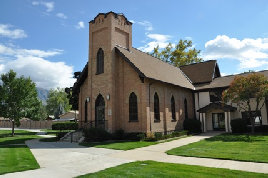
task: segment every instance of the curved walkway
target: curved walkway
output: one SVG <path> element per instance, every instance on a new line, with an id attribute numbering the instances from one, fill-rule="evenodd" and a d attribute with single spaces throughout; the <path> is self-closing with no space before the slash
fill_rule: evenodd
<path id="1" fill-rule="evenodd" d="M 237 161 L 225 160 L 209 159 L 205 158 L 185 157 L 169 155 L 165 154 L 165 151 L 191 143 L 199 141 L 202 139 L 211 137 L 220 133 L 214 132 L 183 138 L 181 139 L 150 146 L 127 151 L 114 150 L 101 148 L 88 148 L 80 146 L 75 143 L 53 142 L 40 142 L 36 139 L 25 142 L 29 147 L 40 165 L 41 169 L 6 174 L 1 177 L 24 178 L 39 178 L 46 177 L 52 178 L 71 177 L 99 171 L 107 168 L 134 161 L 141 160 L 153 160 L 163 162 L 179 163 L 193 165 L 198 165 L 210 167 L 223 168 L 253 172 L 268 173 L 268 164 L 262 163 L 243 162 Z"/>

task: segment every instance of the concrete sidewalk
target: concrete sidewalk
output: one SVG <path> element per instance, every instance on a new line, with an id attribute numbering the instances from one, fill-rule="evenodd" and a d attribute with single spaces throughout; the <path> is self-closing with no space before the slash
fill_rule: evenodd
<path id="1" fill-rule="evenodd" d="M 65 177 L 63 178 L 73 177 L 102 170 L 107 168 L 134 161 L 143 160 L 152 160 L 162 162 L 178 163 L 192 165 L 199 165 L 208 167 L 223 168 L 253 172 L 268 173 L 268 164 L 262 163 L 243 162 L 237 161 L 225 160 L 209 159 L 205 158 L 185 157 L 164 154 L 168 150 L 195 142 L 220 134 L 220 132 L 213 132 L 184 138 L 176 140 L 146 147 L 136 149 L 127 151 L 114 150 L 101 148 L 88 148 L 80 146 L 75 143 L 53 142 L 40 142 L 37 140 L 32 140 L 25 142 L 31 149 L 31 150 L 41 167 L 40 169 L 15 173 L 12 173 L 1 176 L 4 177 L 20 178 L 45 177 L 58 178 Z"/>

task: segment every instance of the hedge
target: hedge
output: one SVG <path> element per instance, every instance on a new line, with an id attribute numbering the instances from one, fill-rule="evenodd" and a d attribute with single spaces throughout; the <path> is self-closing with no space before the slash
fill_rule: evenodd
<path id="1" fill-rule="evenodd" d="M 185 119 L 183 123 L 184 130 L 188 130 L 190 134 L 191 133 L 201 133 L 201 122 L 199 120 L 195 119 Z"/>
<path id="2" fill-rule="evenodd" d="M 239 119 L 235 119 L 231 120 L 231 124 L 232 132 L 235 133 L 243 133 L 247 132 L 247 124 L 245 119 L 243 119 L 237 118 Z"/>
<path id="3" fill-rule="evenodd" d="M 74 122 L 60 122 L 56 123 L 53 123 L 52 126 L 52 130 L 77 130 L 78 128 L 78 123 Z"/>

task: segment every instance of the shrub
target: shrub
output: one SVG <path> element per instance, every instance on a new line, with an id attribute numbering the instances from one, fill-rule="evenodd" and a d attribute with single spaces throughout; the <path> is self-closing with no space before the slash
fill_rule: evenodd
<path id="1" fill-rule="evenodd" d="M 235 119 L 231 120 L 231 124 L 232 132 L 235 133 L 243 133 L 247 132 L 247 124 L 245 119 L 242 119 L 238 118 L 240 119 Z"/>
<path id="2" fill-rule="evenodd" d="M 146 137 L 145 133 L 141 133 L 137 134 L 137 136 L 138 137 L 140 141 L 144 141 Z"/>
<path id="3" fill-rule="evenodd" d="M 114 134 L 113 133 L 114 139 L 123 140 L 125 138 L 125 134 L 123 129 L 118 129 L 120 130 L 116 130 Z"/>
<path id="4" fill-rule="evenodd" d="M 184 130 L 182 131 L 178 132 L 180 131 L 175 131 L 171 134 L 173 138 L 174 137 L 180 137 L 181 136 L 189 134 L 188 133 L 188 131 Z"/>
<path id="5" fill-rule="evenodd" d="M 111 139 L 111 134 L 106 131 L 106 130 L 99 128 L 88 128 L 90 129 L 85 129 L 83 130 L 86 141 L 100 141 L 107 140 Z"/>
<path id="6" fill-rule="evenodd" d="M 155 136 L 154 132 L 148 132 L 147 131 L 145 140 L 148 141 L 155 141 L 156 139 L 155 140 Z"/>
<path id="7" fill-rule="evenodd" d="M 163 139 L 163 134 L 160 132 L 155 132 L 154 136 L 155 138 L 155 140 L 159 140 Z"/>
<path id="8" fill-rule="evenodd" d="M 190 134 L 191 133 L 200 133 L 201 131 L 201 122 L 199 120 L 195 119 L 185 119 L 183 124 L 184 128 L 184 130 L 188 130 Z"/>
<path id="9" fill-rule="evenodd" d="M 260 126 L 255 126 L 255 132 L 268 133 L 268 125 L 262 125 Z"/>
<path id="10" fill-rule="evenodd" d="M 145 134 L 143 133 L 136 132 L 132 132 L 130 133 L 125 133 L 124 135 L 124 139 L 129 140 L 141 140 L 141 138 L 142 137 L 146 138 L 145 137 Z M 141 135 L 141 137 L 140 136 L 139 138 L 140 133 Z"/>
<path id="11" fill-rule="evenodd" d="M 52 126 L 52 130 L 77 130 L 78 128 L 78 123 L 74 122 L 60 122 L 56 123 L 53 123 Z"/>

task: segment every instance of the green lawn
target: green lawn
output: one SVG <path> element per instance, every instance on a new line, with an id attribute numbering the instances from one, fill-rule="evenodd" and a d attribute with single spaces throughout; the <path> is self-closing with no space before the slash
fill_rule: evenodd
<path id="1" fill-rule="evenodd" d="M 187 137 L 185 134 L 184 136 L 171 138 L 165 140 L 155 141 L 134 141 L 118 140 L 99 142 L 86 142 L 80 143 L 80 145 L 90 147 L 103 148 L 119 150 L 129 150 L 144 147 L 161 143 L 176 140 L 178 139 Z"/>
<path id="2" fill-rule="evenodd" d="M 227 159 L 244 161 L 261 162 L 268 163 L 268 135 L 250 135 L 242 134 L 244 135 L 226 134 L 220 135 L 197 142 L 167 151 L 167 154 L 195 157 L 203 157 L 210 158 Z"/>
<path id="3" fill-rule="evenodd" d="M 2 174 L 21 171 L 35 169 L 40 168 L 39 164 L 37 162 L 31 152 L 29 148 L 25 145 L 25 141 L 30 139 L 39 138 L 35 133 L 24 131 L 15 131 L 15 136 L 11 138 L 11 131 L 9 130 L 0 130 L 0 175 Z"/>
<path id="4" fill-rule="evenodd" d="M 84 146 L 100 148 L 114 149 L 119 150 L 129 150 L 133 149 L 147 146 L 156 144 L 159 142 L 155 142 L 137 141 L 108 141 L 104 142 L 94 142 L 86 143 L 88 142 L 80 143 L 80 145 Z"/>
<path id="5" fill-rule="evenodd" d="M 159 178 L 168 177 L 174 177 L 197 178 L 209 177 L 213 178 L 217 177 L 236 178 L 241 178 L 246 177 L 244 178 L 255 177 L 253 178 L 262 177 L 267 177 L 268 175 L 266 174 L 253 173 L 226 169 L 218 168 L 212 168 L 197 166 L 179 164 L 169 163 L 164 163 L 152 161 L 138 161 L 136 162 L 128 163 L 116 167 L 110 168 L 100 171 L 96 173 L 88 174 L 81 176 L 78 178 L 91 177 L 95 178 L 99 177 L 118 178 L 145 177 L 143 178 L 152 177 L 161 177 Z"/>

